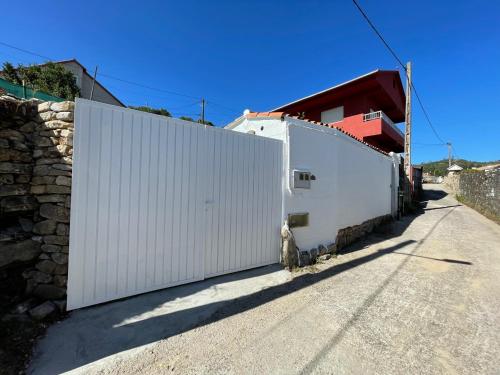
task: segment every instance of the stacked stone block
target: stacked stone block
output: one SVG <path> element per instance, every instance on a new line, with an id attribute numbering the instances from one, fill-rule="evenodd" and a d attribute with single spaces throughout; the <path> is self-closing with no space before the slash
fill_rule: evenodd
<path id="1" fill-rule="evenodd" d="M 478 210 L 487 214 L 500 221 L 500 167 L 497 167 L 490 170 L 482 171 L 467 171 L 460 174 L 459 185 L 459 193 L 465 201 Z"/>
<path id="2" fill-rule="evenodd" d="M 444 182 L 461 201 L 494 220 L 500 222 L 500 166 L 489 170 L 467 170 L 454 175 L 450 175 L 445 178 Z"/>
<path id="3" fill-rule="evenodd" d="M 336 246 L 337 252 L 349 245 L 366 236 L 374 231 L 378 227 L 385 224 L 390 223 L 393 219 L 391 215 L 385 215 L 368 220 L 359 225 L 355 225 L 350 227 L 344 228 L 339 230 L 337 236 L 336 242 Z"/>
<path id="4" fill-rule="evenodd" d="M 34 161 L 32 154 L 33 146 L 32 141 L 34 128 L 36 124 L 33 120 L 36 114 L 36 103 L 28 101 L 19 101 L 9 96 L 1 96 L 0 101 L 0 307 L 8 305 L 24 294 L 25 284 L 22 273 L 25 268 L 35 264 L 41 252 L 41 244 L 32 239 L 33 217 L 35 212 L 38 208 L 38 202 L 30 193 L 30 185 Z"/>
<path id="5" fill-rule="evenodd" d="M 0 267 L 9 268 L 23 266 L 22 276 L 25 280 L 24 297 L 33 296 L 37 304 L 43 302 L 43 311 L 49 312 L 58 307 L 64 309 L 66 293 L 69 240 L 70 202 L 72 166 L 74 102 L 45 102 L 41 103 L 21 101 L 17 101 L 17 107 L 24 108 L 23 115 L 3 116 L 0 141 L 0 201 L 4 238 L 3 245 L 11 246 L 9 251 L 6 246 L 0 247 Z M 2 97 L 0 103 L 13 100 Z M 35 314 L 40 308 L 35 307 L 33 309 Z M 4 233 L 15 233 L 9 237 Z"/>
<path id="6" fill-rule="evenodd" d="M 372 232 L 377 228 L 385 224 L 390 223 L 393 219 L 391 215 L 386 215 L 378 217 L 366 221 L 361 224 L 340 229 L 337 234 L 335 242 L 325 245 L 320 244 L 317 248 L 300 250 L 299 255 L 299 265 L 302 266 L 313 264 L 319 259 L 328 259 L 332 256 L 334 256 L 341 250 L 349 245 L 366 236 Z"/>
<path id="7" fill-rule="evenodd" d="M 33 140 L 33 151 L 34 165 L 30 192 L 36 199 L 39 205 L 33 228 L 34 238 L 41 243 L 41 252 L 39 259 L 34 268 L 25 271 L 24 275 L 27 279 L 27 293 L 32 292 L 35 296 L 45 300 L 57 300 L 65 297 L 66 293 L 68 255 L 69 245 L 69 234 L 71 179 L 73 144 L 73 124 L 74 102 L 53 103 L 45 102 L 38 105 Z"/>

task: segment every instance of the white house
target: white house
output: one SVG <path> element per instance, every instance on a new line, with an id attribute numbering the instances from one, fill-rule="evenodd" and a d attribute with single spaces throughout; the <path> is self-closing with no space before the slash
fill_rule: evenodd
<path id="1" fill-rule="evenodd" d="M 458 173 L 463 170 L 463 168 L 456 164 L 453 164 L 453 165 L 447 168 L 449 175 L 459 174 Z"/>
<path id="2" fill-rule="evenodd" d="M 226 128 L 241 132 L 277 139 L 283 141 L 283 197 L 282 220 L 288 219 L 294 233 L 297 245 L 302 250 L 330 244 L 336 240 L 337 233 L 341 229 L 361 224 L 368 220 L 397 213 L 398 171 L 399 157 L 394 154 L 389 155 L 337 129 L 324 124 L 299 119 L 280 112 L 247 113 L 229 124 Z"/>
<path id="3" fill-rule="evenodd" d="M 397 213 L 399 156 L 387 154 L 335 128 L 278 113 L 248 113 L 222 129 L 78 98 L 75 107 L 74 157 L 72 167 L 71 222 L 69 243 L 68 308 L 73 309 L 141 293 L 278 262 L 280 258 L 280 230 L 287 219 L 295 237 L 302 265 L 333 244 L 346 244 L 368 231 L 383 218 Z"/>

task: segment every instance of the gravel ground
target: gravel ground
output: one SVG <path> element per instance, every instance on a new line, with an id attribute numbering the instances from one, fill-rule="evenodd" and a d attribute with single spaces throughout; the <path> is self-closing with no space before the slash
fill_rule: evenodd
<path id="1" fill-rule="evenodd" d="M 286 374 L 305 373 L 352 374 L 500 374 L 500 227 L 441 191 L 439 185 L 426 185 L 428 201 L 424 202 L 423 213 L 414 217 L 406 217 L 394 225 L 390 233 L 375 234 L 349 248 L 340 256 L 294 274 L 294 279 L 241 298 L 222 307 L 196 327 L 153 343 L 126 355 L 115 355 L 84 371 L 88 373 L 111 374 L 256 374 Z"/>

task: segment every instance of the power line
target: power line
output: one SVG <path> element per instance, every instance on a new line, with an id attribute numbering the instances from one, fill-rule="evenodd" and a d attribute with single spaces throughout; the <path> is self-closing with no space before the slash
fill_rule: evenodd
<path id="1" fill-rule="evenodd" d="M 407 75 L 407 69 L 405 65 L 395 52 L 386 41 L 380 33 L 356 0 L 352 0 L 354 4 L 364 18 L 372 29 L 397 61 L 406 73 Z M 420 107 L 426 119 L 428 124 L 436 137 L 443 144 L 447 143 L 440 137 L 431 121 L 429 116 L 426 110 L 413 82 L 410 82 L 410 85 L 414 92 Z"/>
<path id="2" fill-rule="evenodd" d="M 360 6 L 356 0 L 352 0 L 353 2 L 372 29 L 378 36 L 393 56 L 399 63 L 403 68 L 406 72 L 406 67 L 399 58 L 394 51 L 379 32 L 363 10 Z"/>
<path id="3" fill-rule="evenodd" d="M 0 44 L 5 46 L 19 51 L 25 53 L 39 57 L 44 59 L 51 60 L 55 60 L 51 58 L 46 56 L 35 53 L 31 51 L 26 50 L 0 41 Z"/>
<path id="4" fill-rule="evenodd" d="M 191 116 L 198 117 L 201 115 L 198 113 L 181 113 L 175 112 L 175 115 L 178 116 Z"/>
<path id="5" fill-rule="evenodd" d="M 452 147 L 452 153 L 455 160 L 459 159 L 464 160 L 466 160 L 457 153 L 456 148 L 453 144 Z"/>
<path id="6" fill-rule="evenodd" d="M 172 106 L 168 105 L 168 110 L 176 110 L 189 107 L 196 105 L 200 105 L 201 101 L 198 99 L 194 101 L 190 100 L 187 102 L 180 102 L 183 104 L 178 104 L 176 99 L 175 99 L 170 95 L 166 95 L 152 91 L 148 91 L 146 99 L 144 92 L 139 89 L 135 90 L 133 87 L 127 86 L 123 86 L 110 81 L 110 83 L 106 82 L 105 86 L 110 89 L 118 91 L 126 92 L 130 100 L 133 101 L 136 99 L 140 99 L 136 102 L 142 105 L 149 105 L 148 103 L 149 99 L 161 99 L 163 103 L 163 101 L 167 100 L 171 103 L 175 103 L 178 105 Z M 179 100 L 187 100 L 192 98 L 179 98 Z M 164 104 L 158 104 L 161 106 Z"/>
<path id="7" fill-rule="evenodd" d="M 99 75 L 103 77 L 111 79 L 132 85 L 145 88 L 150 90 L 162 92 L 170 94 L 184 97 L 193 99 L 197 99 L 201 100 L 202 99 L 191 95 L 190 95 L 177 92 L 163 89 L 155 87 L 124 79 L 109 75 L 108 74 L 100 73 Z"/>
<path id="8" fill-rule="evenodd" d="M 213 101 L 210 101 L 210 104 L 214 105 L 222 109 L 225 109 L 227 113 L 227 111 L 231 111 L 231 113 L 238 112 L 242 111 L 229 107 L 225 106 Z M 208 105 L 208 102 L 207 103 Z"/>
<path id="9" fill-rule="evenodd" d="M 423 143 L 413 142 L 413 145 L 416 146 L 438 146 L 442 147 L 444 145 L 441 143 L 430 144 L 428 143 Z"/>
<path id="10" fill-rule="evenodd" d="M 99 73 L 99 77 L 100 76 L 119 81 L 125 83 L 152 90 L 157 91 L 163 92 L 175 95 L 186 97 L 193 99 L 201 99 L 194 96 L 173 91 L 167 90 L 146 85 L 117 77 L 103 73 Z M 13 49 L 38 57 L 45 59 L 52 60 L 56 60 L 54 59 L 37 53 L 32 51 L 17 47 L 7 43 L 0 41 L 0 44 Z"/>
<path id="11" fill-rule="evenodd" d="M 415 94 L 415 95 L 424 115 L 425 116 L 430 127 L 437 139 L 443 143 L 441 144 L 446 144 L 446 142 L 440 137 L 431 121 L 427 112 L 423 105 L 423 104 L 417 91 L 413 83 L 411 85 Z"/>
<path id="12" fill-rule="evenodd" d="M 133 81 L 127 79 L 123 79 L 115 76 L 103 73 L 99 73 L 98 77 L 99 76 L 114 80 L 131 85 L 144 88 L 150 90 L 164 93 L 197 100 L 196 104 L 197 103 L 202 101 L 201 97 L 199 97 L 187 94 L 156 87 Z M 18 47 L 12 45 L 4 42 L 0 41 L 0 45 L 28 54 L 41 58 L 48 60 L 55 60 L 55 59 Z M 212 101 L 210 103 L 221 108 L 223 108 L 235 114 L 239 112 L 239 110 L 222 105 Z M 185 106 L 187 107 L 196 103 L 194 103 Z"/>
<path id="13" fill-rule="evenodd" d="M 196 104 L 200 104 L 200 101 L 198 100 L 194 101 L 196 102 L 191 102 L 188 104 L 181 105 L 174 107 L 172 107 L 168 108 L 175 111 L 176 110 L 185 108 L 190 107 Z"/>

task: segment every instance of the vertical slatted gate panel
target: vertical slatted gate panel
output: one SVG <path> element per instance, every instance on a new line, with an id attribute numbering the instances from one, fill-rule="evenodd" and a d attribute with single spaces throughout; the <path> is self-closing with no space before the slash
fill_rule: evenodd
<path id="1" fill-rule="evenodd" d="M 78 99 L 76 103 L 68 292 L 68 308 L 73 309 L 244 269 L 277 262 L 279 258 L 279 230 L 281 215 L 282 142 L 209 127 L 90 101 Z"/>
<path id="2" fill-rule="evenodd" d="M 209 277 L 279 262 L 279 237 L 281 213 L 282 181 L 282 143 L 274 140 L 242 134 L 236 138 L 232 132 L 220 131 L 220 133 L 214 132 L 211 142 L 213 150 L 209 152 L 207 168 L 210 172 L 207 180 L 208 192 L 206 215 L 207 237 L 206 235 L 205 277 Z"/>
<path id="3" fill-rule="evenodd" d="M 68 290 L 68 309 L 81 307 L 192 281 L 203 279 L 203 236 L 204 198 L 203 183 L 205 170 L 203 166 L 205 145 L 199 143 L 203 139 L 204 127 L 175 120 L 78 99 L 76 107 L 75 135 Z"/>

